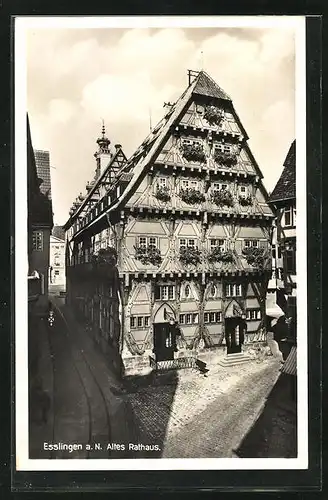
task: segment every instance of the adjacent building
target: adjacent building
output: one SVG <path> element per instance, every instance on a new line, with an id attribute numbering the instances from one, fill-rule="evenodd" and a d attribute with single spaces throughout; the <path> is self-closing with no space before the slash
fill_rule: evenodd
<path id="1" fill-rule="evenodd" d="M 269 203 L 276 215 L 274 223 L 273 258 L 273 274 L 270 283 L 270 291 L 276 293 L 276 302 L 282 310 L 287 320 L 288 334 L 293 344 L 296 340 L 296 292 L 297 288 L 296 265 L 296 141 L 294 140 L 290 147 L 284 162 L 281 175 L 269 199 Z"/>
<path id="2" fill-rule="evenodd" d="M 27 158 L 28 180 L 28 255 L 29 277 L 28 281 L 29 287 L 29 296 L 38 300 L 34 310 L 38 310 L 40 314 L 44 313 L 48 306 L 48 280 L 49 258 L 50 236 L 53 224 L 50 177 L 50 165 L 36 162 L 35 152 L 33 150 L 29 122 L 27 117 Z M 49 152 L 47 156 L 49 160 Z"/>
<path id="3" fill-rule="evenodd" d="M 230 98 L 207 73 L 189 70 L 187 87 L 176 102 L 165 104 L 165 115 L 128 160 L 119 144 L 113 151 L 104 131 L 97 142 L 95 177 L 73 204 L 66 227 L 67 300 L 77 305 L 98 329 L 103 338 L 117 338 L 126 373 L 140 372 L 152 363 L 185 360 L 194 355 L 200 347 L 213 348 L 226 344 L 228 353 L 240 352 L 242 336 L 245 342 L 265 341 L 265 302 L 267 286 L 271 273 L 271 231 L 273 216 L 262 180 L 262 173 L 248 145 L 248 136 Z M 105 296 L 93 294 L 78 276 L 86 276 L 98 254 L 109 248 L 117 255 L 117 279 L 114 284 L 107 282 Z M 111 328 L 119 330 L 114 332 L 108 330 L 109 303 L 114 317 Z M 88 279 L 92 282 L 92 272 Z"/>
<path id="4" fill-rule="evenodd" d="M 65 266 L 65 233 L 64 233 L 58 229 L 58 225 L 53 228 L 53 232 L 50 237 L 50 243 L 49 276 L 49 286 L 53 285 L 57 287 L 58 286 L 65 288 L 66 281 Z M 55 236 L 57 234 L 62 237 Z"/>

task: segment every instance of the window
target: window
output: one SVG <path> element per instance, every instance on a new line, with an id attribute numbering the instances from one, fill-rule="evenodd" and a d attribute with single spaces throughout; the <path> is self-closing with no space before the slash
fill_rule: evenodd
<path id="1" fill-rule="evenodd" d="M 218 323 L 222 321 L 222 316 L 221 312 L 208 312 L 204 313 L 204 322 L 207 323 Z"/>
<path id="2" fill-rule="evenodd" d="M 139 246 L 142 247 L 146 247 L 147 245 L 147 238 L 145 237 L 139 237 Z"/>
<path id="3" fill-rule="evenodd" d="M 179 323 L 181 324 L 185 324 L 189 325 L 194 324 L 198 324 L 199 320 L 199 314 L 197 313 L 189 313 L 185 314 L 180 314 L 179 317 Z"/>
<path id="4" fill-rule="evenodd" d="M 182 189 L 186 189 L 190 188 L 194 189 L 198 189 L 198 181 L 193 180 L 189 180 L 183 179 L 181 182 Z"/>
<path id="5" fill-rule="evenodd" d="M 155 287 L 155 299 L 158 300 L 174 300 L 175 298 L 175 286 L 173 285 L 160 285 Z"/>
<path id="6" fill-rule="evenodd" d="M 145 327 L 145 328 L 149 326 L 149 316 L 131 316 L 130 319 L 130 326 L 132 329 L 135 328 L 140 328 L 138 329 Z"/>
<path id="7" fill-rule="evenodd" d="M 248 190 L 246 186 L 242 185 L 240 186 L 239 187 L 239 193 L 241 197 L 246 198 L 248 193 Z"/>
<path id="8" fill-rule="evenodd" d="M 158 181 L 158 185 L 161 187 L 167 187 L 167 179 L 165 178 L 159 178 Z"/>
<path id="9" fill-rule="evenodd" d="M 232 151 L 232 146 L 227 144 L 216 144 L 215 146 L 215 150 L 218 152 L 231 153 Z"/>
<path id="10" fill-rule="evenodd" d="M 43 251 L 43 232 L 41 231 L 33 231 L 32 238 L 32 240 L 33 250 L 38 251 Z"/>
<path id="11" fill-rule="evenodd" d="M 156 238 L 154 237 L 149 237 L 148 240 L 148 244 L 149 246 L 154 248 L 155 246 L 156 248 Z"/>
<path id="12" fill-rule="evenodd" d="M 241 284 L 226 284 L 225 287 L 225 293 L 226 297 L 235 297 L 242 296 L 242 289 Z"/>
<path id="13" fill-rule="evenodd" d="M 182 248 L 190 247 L 195 248 L 195 239 L 190 239 L 180 238 L 179 243 L 180 250 Z"/>
<path id="14" fill-rule="evenodd" d="M 244 240 L 244 247 L 247 248 L 254 247 L 258 248 L 259 246 L 259 240 L 252 239 L 254 240 Z"/>
<path id="15" fill-rule="evenodd" d="M 188 298 L 190 297 L 191 289 L 190 291 L 190 286 L 188 285 L 186 285 L 185 290 L 185 297 Z"/>
<path id="16" fill-rule="evenodd" d="M 246 313 L 246 319 L 249 320 L 260 320 L 261 318 L 261 314 L 260 309 L 248 309 Z"/>
<path id="17" fill-rule="evenodd" d="M 155 248 L 157 247 L 157 238 L 152 236 L 147 237 L 143 236 L 140 236 L 138 239 L 138 243 L 139 247 L 143 248 L 147 248 L 147 246 Z"/>
<path id="18" fill-rule="evenodd" d="M 223 239 L 210 239 L 210 249 L 213 250 L 218 247 L 220 248 L 223 253 L 225 246 L 225 240 Z"/>
<path id="19" fill-rule="evenodd" d="M 286 272 L 290 274 L 295 275 L 296 273 L 296 254 L 295 249 L 291 248 L 287 248 L 285 252 Z"/>
<path id="20" fill-rule="evenodd" d="M 292 207 L 289 207 L 285 209 L 284 214 L 284 226 L 288 227 L 293 226 L 295 225 L 296 221 L 296 209 Z"/>
<path id="21" fill-rule="evenodd" d="M 55 274 L 54 272 L 55 275 L 59 275 L 59 270 L 55 270 Z"/>
<path id="22" fill-rule="evenodd" d="M 212 298 L 216 297 L 216 294 L 217 290 L 215 285 L 212 285 L 210 288 L 209 294 Z"/>
<path id="23" fill-rule="evenodd" d="M 192 324 L 192 314 L 188 313 L 187 315 L 186 313 L 186 324 Z"/>
<path id="24" fill-rule="evenodd" d="M 213 191 L 214 190 L 227 190 L 228 188 L 228 184 L 224 183 L 216 183 L 218 182 L 212 184 Z"/>

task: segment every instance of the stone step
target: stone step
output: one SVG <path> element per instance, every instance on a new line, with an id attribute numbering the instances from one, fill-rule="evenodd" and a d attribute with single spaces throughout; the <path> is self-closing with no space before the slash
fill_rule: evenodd
<path id="1" fill-rule="evenodd" d="M 233 366 L 238 364 L 242 364 L 251 360 L 250 356 L 239 353 L 239 355 L 238 357 L 234 356 L 235 357 L 229 357 L 232 355 L 227 355 L 226 357 L 219 361 L 219 365 L 224 366 Z"/>
<path id="2" fill-rule="evenodd" d="M 239 352 L 237 353 L 226 354 L 226 356 L 225 357 L 233 359 L 234 358 L 244 357 L 246 356 L 247 358 L 248 354 L 244 352 Z"/>

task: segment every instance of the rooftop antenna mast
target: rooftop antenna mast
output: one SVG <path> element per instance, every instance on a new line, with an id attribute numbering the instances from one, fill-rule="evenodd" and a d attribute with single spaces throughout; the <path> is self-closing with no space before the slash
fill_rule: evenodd
<path id="1" fill-rule="evenodd" d="M 200 56 L 200 68 L 202 72 L 204 69 L 204 56 L 203 58 L 204 54 L 202 50 Z"/>

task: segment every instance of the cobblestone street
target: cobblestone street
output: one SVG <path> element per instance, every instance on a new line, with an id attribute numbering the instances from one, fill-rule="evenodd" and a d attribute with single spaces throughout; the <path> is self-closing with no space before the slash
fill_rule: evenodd
<path id="1" fill-rule="evenodd" d="M 237 366 L 226 368 L 212 363 L 208 378 L 193 370 L 181 370 L 176 374 L 177 380 L 170 374 L 160 376 L 161 380 L 158 384 L 146 386 L 129 395 L 130 400 L 143 435 L 143 440 L 154 443 L 162 443 L 161 456 L 167 458 L 209 458 L 234 456 L 233 452 L 258 416 L 279 374 L 280 363 L 277 358 L 267 357 L 261 360 L 252 360 L 241 367 Z M 217 359 L 224 354 L 218 354 Z"/>

